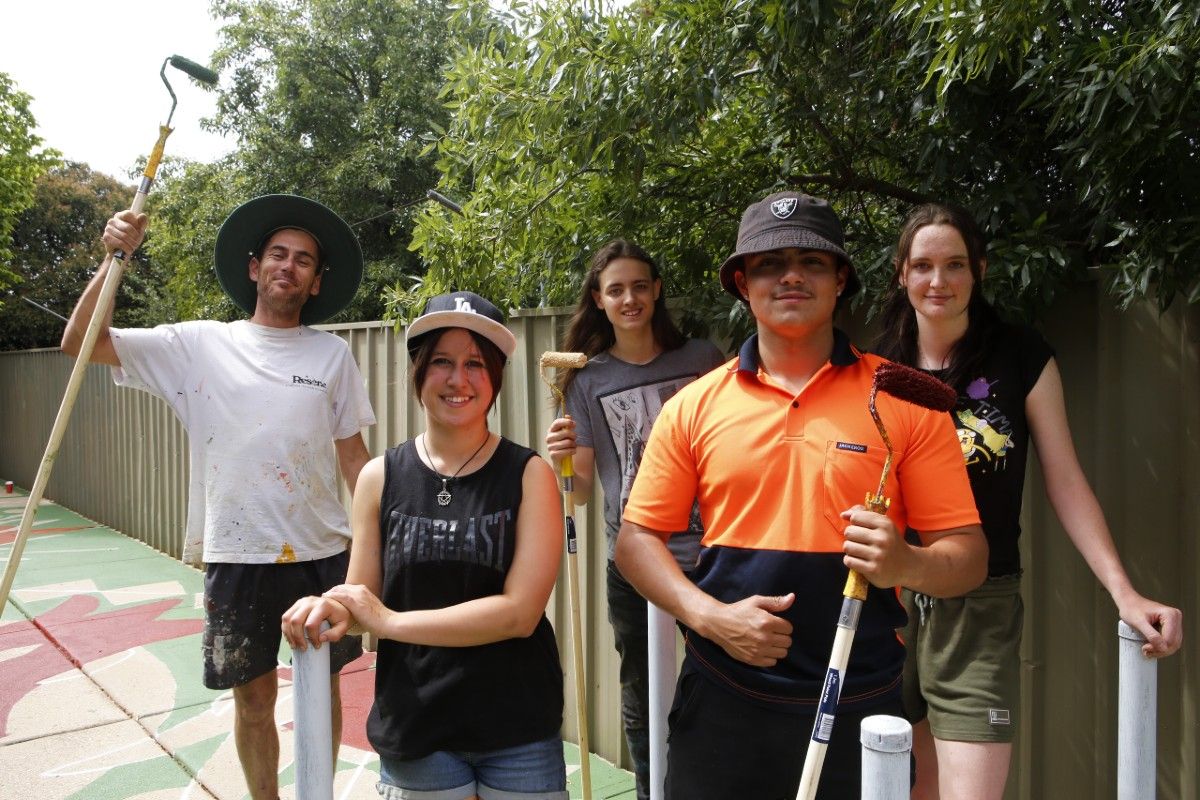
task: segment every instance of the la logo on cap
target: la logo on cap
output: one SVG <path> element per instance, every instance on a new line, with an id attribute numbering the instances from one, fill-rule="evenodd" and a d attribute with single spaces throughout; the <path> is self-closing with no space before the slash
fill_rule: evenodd
<path id="1" fill-rule="evenodd" d="M 772 212 L 774 216 L 780 219 L 787 219 L 794 211 L 797 204 L 797 198 L 791 197 L 778 199 L 772 202 L 770 206 Z"/>
<path id="2" fill-rule="evenodd" d="M 455 307 L 455 312 L 460 312 L 477 313 L 466 298 L 460 297 L 454 297 Z"/>

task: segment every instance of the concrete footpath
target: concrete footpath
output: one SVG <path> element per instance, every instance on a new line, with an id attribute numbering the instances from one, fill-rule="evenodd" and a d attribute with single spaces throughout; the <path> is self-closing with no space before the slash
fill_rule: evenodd
<path id="1" fill-rule="evenodd" d="M 174 800 L 195 799 L 239 800 L 248 796 L 234 746 L 231 693 L 206 690 L 201 682 L 202 574 L 147 546 L 52 503 L 42 501 L 0 624 L 0 798 L 50 800 Z M 339 800 L 375 799 L 378 761 L 365 737 L 365 720 L 373 698 L 374 655 L 368 653 L 342 671 L 344 727 L 333 796 Z M 291 673 L 285 644 L 280 653 L 278 719 L 281 743 L 280 776 L 282 798 L 294 798 Z M 593 798 L 635 799 L 632 775 L 592 756 Z M 6 565 L 25 504 L 25 493 L 0 494 L 0 568 Z M 580 797 L 578 748 L 564 743 L 571 797 Z"/>

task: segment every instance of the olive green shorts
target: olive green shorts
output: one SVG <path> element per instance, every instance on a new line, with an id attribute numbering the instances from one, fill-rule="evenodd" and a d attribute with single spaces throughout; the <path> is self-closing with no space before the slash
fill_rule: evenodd
<path id="1" fill-rule="evenodd" d="M 928 718 L 934 737 L 946 741 L 987 742 L 1012 742 L 1015 735 L 1019 699 L 1020 659 L 1019 655 L 1023 618 L 1019 575 L 989 578 L 982 586 L 963 596 L 951 598 L 928 598 L 905 589 L 901 597 L 910 620 L 901 635 L 908 648 L 903 676 L 903 699 L 906 714 L 913 723 Z"/>

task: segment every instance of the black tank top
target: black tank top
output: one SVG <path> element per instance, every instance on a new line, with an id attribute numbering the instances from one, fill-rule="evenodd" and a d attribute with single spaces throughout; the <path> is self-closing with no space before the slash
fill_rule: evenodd
<path id="1" fill-rule="evenodd" d="M 375 699 L 367 724 L 368 739 L 379 754 L 401 760 L 420 758 L 436 751 L 486 751 L 534 742 L 557 734 L 562 722 L 563 680 L 554 633 L 544 613 L 532 636 L 469 647 L 436 647 L 381 640 L 378 648 Z M 441 608 L 502 592 L 513 558 L 524 468 L 535 452 L 502 438 L 496 451 L 481 470 L 449 481 L 450 503 L 441 507 L 436 500 L 443 483 L 418 457 L 413 440 L 386 451 L 380 523 L 383 564 L 382 601 L 388 608 L 400 611 Z"/>

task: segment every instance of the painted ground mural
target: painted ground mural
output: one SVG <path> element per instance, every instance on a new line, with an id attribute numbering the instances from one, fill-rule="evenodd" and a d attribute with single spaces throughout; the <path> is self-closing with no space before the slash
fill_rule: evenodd
<path id="1" fill-rule="evenodd" d="M 205 689 L 201 683 L 202 574 L 140 543 L 53 504 L 43 502 L 23 555 L 13 590 L 0 624 L 0 797 L 46 800 L 182 800 L 186 798 L 237 800 L 247 796 L 232 737 L 232 694 Z M 368 653 L 342 671 L 344 727 L 333 796 L 339 800 L 375 799 L 378 762 L 365 737 L 365 722 L 373 693 L 374 654 Z M 281 794 L 293 798 L 291 673 L 286 650 L 281 650 L 280 687 L 276 716 L 281 728 Z M 633 798 L 631 775 L 593 758 L 594 795 L 598 798 Z M 6 564 L 25 503 L 24 494 L 0 495 L 0 564 Z M 577 751 L 567 744 L 570 778 L 577 785 Z"/>

